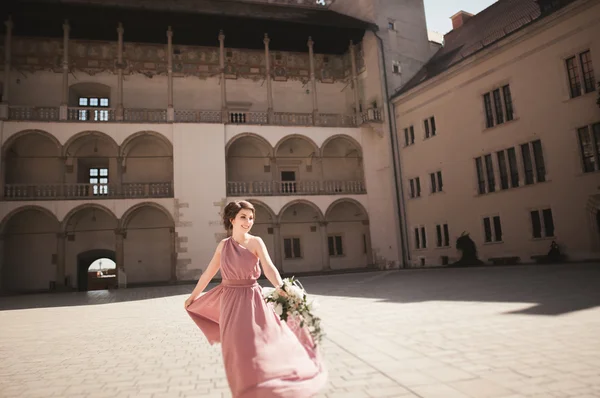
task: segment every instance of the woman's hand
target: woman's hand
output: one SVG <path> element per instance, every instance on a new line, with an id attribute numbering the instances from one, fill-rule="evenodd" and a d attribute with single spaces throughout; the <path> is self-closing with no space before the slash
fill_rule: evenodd
<path id="1" fill-rule="evenodd" d="M 185 300 L 184 307 L 186 310 L 195 300 L 193 296 L 190 296 Z"/>

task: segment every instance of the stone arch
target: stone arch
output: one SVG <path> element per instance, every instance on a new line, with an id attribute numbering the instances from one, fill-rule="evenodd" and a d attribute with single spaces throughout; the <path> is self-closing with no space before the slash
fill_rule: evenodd
<path id="1" fill-rule="evenodd" d="M 51 289 L 51 282 L 56 281 L 57 273 L 56 265 L 53 261 L 53 256 L 57 253 L 58 235 L 60 231 L 60 223 L 54 214 L 47 209 L 37 206 L 24 206 L 16 209 L 6 215 L 0 224 L 0 231 L 3 235 L 3 248 L 2 252 L 0 290 L 14 293 L 46 291 Z"/>
<path id="2" fill-rule="evenodd" d="M 115 228 L 118 224 L 118 217 L 108 208 L 102 205 L 93 203 L 87 203 L 78 206 L 71 210 L 67 214 L 63 219 L 61 229 L 64 232 L 69 232 L 68 228 L 74 216 L 78 213 L 87 209 L 94 209 L 107 214 L 110 217 L 114 219 L 116 223 Z"/>
<path id="3" fill-rule="evenodd" d="M 327 139 L 321 148 L 321 158 L 323 170 L 323 179 L 328 182 L 325 184 L 328 191 L 341 189 L 346 192 L 351 191 L 351 187 L 343 187 L 343 182 L 353 182 L 354 185 L 360 185 L 364 179 L 363 164 L 363 155 L 361 146 L 354 138 L 342 134 L 338 134 Z"/>
<path id="4" fill-rule="evenodd" d="M 80 97 L 84 97 L 109 98 L 109 106 L 111 106 L 111 87 L 105 84 L 100 83 L 96 82 L 79 82 L 73 84 L 69 86 L 69 106 L 76 107 L 80 106 L 78 101 Z"/>
<path id="5" fill-rule="evenodd" d="M 127 157 L 133 146 L 135 146 L 136 140 L 145 137 L 149 137 L 157 142 L 165 152 L 172 156 L 173 154 L 173 146 L 171 142 L 167 137 L 160 133 L 153 131 L 149 130 L 145 130 L 134 133 L 127 137 L 123 142 L 120 147 L 120 151 L 119 156 L 125 158 Z"/>
<path id="6" fill-rule="evenodd" d="M 32 205 L 24 205 L 26 206 L 19 207 L 15 209 L 10 212 L 4 217 L 0 223 L 0 234 L 4 234 L 7 223 L 11 220 L 11 218 L 23 212 L 28 211 L 37 211 L 43 214 L 51 219 L 56 222 L 57 228 L 58 226 L 56 233 L 60 232 L 60 222 L 56 216 L 56 215 L 46 208 L 40 206 Z"/>
<path id="7" fill-rule="evenodd" d="M 316 204 L 307 200 L 302 199 L 298 199 L 290 202 L 283 206 L 279 213 L 278 218 L 278 223 L 282 223 L 283 216 L 288 209 L 296 205 L 305 205 L 309 207 L 315 211 L 318 217 L 314 222 L 324 222 L 325 219 L 321 210 Z"/>
<path id="8" fill-rule="evenodd" d="M 232 145 L 233 145 L 240 140 L 251 138 L 256 140 L 260 142 L 264 147 L 268 149 L 267 153 L 263 153 L 265 157 L 272 157 L 274 152 L 271 144 L 263 137 L 255 133 L 244 132 L 236 135 L 229 140 L 225 146 L 225 150 L 226 156 L 229 156 L 229 152 Z"/>
<path id="9" fill-rule="evenodd" d="M 264 210 L 265 210 L 269 217 L 270 217 L 271 221 L 270 223 L 276 223 L 278 220 L 278 218 L 274 211 L 265 203 L 261 201 L 254 199 L 250 199 L 249 202 L 253 204 L 255 208 L 260 207 Z M 256 219 L 257 223 L 264 223 L 258 218 Z"/>
<path id="10" fill-rule="evenodd" d="M 325 221 L 329 221 L 333 209 L 337 206 L 343 203 L 349 203 L 356 206 L 359 210 L 364 216 L 359 219 L 362 220 L 368 220 L 368 213 L 365 207 L 361 203 L 354 199 L 350 198 L 340 198 L 331 203 L 328 207 L 325 213 Z"/>
<path id="11" fill-rule="evenodd" d="M 294 139 L 301 140 L 306 142 L 313 148 L 315 156 L 320 156 L 320 150 L 318 146 L 313 140 L 306 136 L 299 134 L 293 134 L 282 137 L 274 147 L 274 156 L 278 156 L 281 149 L 284 144 L 289 141 Z"/>
<path id="12" fill-rule="evenodd" d="M 95 138 L 100 141 L 100 140 L 109 145 L 114 151 L 116 156 L 119 152 L 119 146 L 113 138 L 106 134 L 102 132 L 89 130 L 90 131 L 83 131 L 72 136 L 65 144 L 63 148 L 63 156 L 68 157 L 75 156 L 71 151 L 77 142 L 86 138 Z"/>
<path id="13" fill-rule="evenodd" d="M 124 213 L 119 222 L 119 228 L 123 229 L 127 228 L 131 220 L 139 210 L 149 207 L 155 209 L 164 214 L 169 222 L 170 227 L 175 227 L 175 222 L 173 216 L 166 208 L 159 204 L 152 202 L 144 202 L 136 205 L 130 208 Z"/>
<path id="14" fill-rule="evenodd" d="M 58 139 L 53 135 L 43 130 L 35 129 L 30 129 L 26 130 L 23 130 L 16 133 L 9 137 L 3 145 L 2 150 L 3 159 L 7 154 L 7 152 L 12 146 L 15 142 L 28 135 L 37 135 L 42 137 L 50 141 L 56 147 L 58 156 L 62 155 L 62 146 Z"/>
<path id="15" fill-rule="evenodd" d="M 273 178 L 272 167 L 273 149 L 271 145 L 265 138 L 253 133 L 242 133 L 230 139 L 226 146 L 226 170 L 227 190 L 229 195 L 239 196 L 244 195 L 251 195 L 256 192 L 267 193 L 271 191 Z"/>
<path id="16" fill-rule="evenodd" d="M 124 232 L 123 245 L 123 271 L 126 275 L 127 283 L 131 284 L 142 283 L 168 282 L 176 279 L 176 242 L 175 223 L 171 213 L 158 203 L 145 202 L 136 205 L 127 210 L 121 219 L 120 230 Z M 153 242 L 149 246 L 148 242 Z"/>
<path id="17" fill-rule="evenodd" d="M 0 168 L 4 178 L 4 183 L 8 185 L 5 189 L 6 197 L 17 196 L 23 193 L 19 184 L 50 184 L 62 182 L 63 173 L 62 146 L 56 137 L 45 131 L 44 130 L 24 130 L 11 136 L 4 144 L 2 150 L 2 164 Z"/>
<path id="18" fill-rule="evenodd" d="M 329 257 L 331 269 L 356 268 L 363 268 L 373 264 L 369 219 L 368 213 L 364 206 L 359 202 L 350 198 L 341 198 L 330 204 L 325 214 L 327 238 L 327 249 Z"/>
<path id="19" fill-rule="evenodd" d="M 337 134 L 330 137 L 325 140 L 321 147 L 321 151 L 320 155 L 325 157 L 325 151 L 330 143 L 336 140 L 343 140 L 347 142 L 353 146 L 357 153 L 357 157 L 361 158 L 363 157 L 362 148 L 361 144 L 357 140 L 350 136 L 345 134 Z"/>
<path id="20" fill-rule="evenodd" d="M 123 183 L 159 183 L 172 182 L 173 178 L 173 147 L 171 142 L 168 138 L 161 134 L 153 131 L 141 131 L 131 135 L 122 143 L 119 155 L 121 164 L 122 180 Z"/>

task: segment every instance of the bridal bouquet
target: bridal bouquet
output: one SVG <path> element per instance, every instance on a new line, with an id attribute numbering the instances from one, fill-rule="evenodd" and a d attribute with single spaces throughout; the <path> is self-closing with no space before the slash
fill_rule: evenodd
<path id="1" fill-rule="evenodd" d="M 264 297 L 267 303 L 272 303 L 275 311 L 282 321 L 286 322 L 290 316 L 299 321 L 301 329 L 306 326 L 312 337 L 315 344 L 319 344 L 324 335 L 320 325 L 321 320 L 313 314 L 313 310 L 317 308 L 314 300 L 309 301 L 305 290 L 298 280 L 293 277 L 284 279 L 282 289 L 285 293 L 283 295 L 273 288 L 263 288 Z"/>

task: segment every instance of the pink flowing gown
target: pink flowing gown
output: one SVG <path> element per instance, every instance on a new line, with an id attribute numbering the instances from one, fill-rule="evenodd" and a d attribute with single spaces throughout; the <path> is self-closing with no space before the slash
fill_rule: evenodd
<path id="1" fill-rule="evenodd" d="M 327 372 L 322 363 L 318 352 L 308 331 L 290 320 L 286 323 L 280 320 L 271 307 L 264 301 L 261 287 L 256 280 L 261 274 L 258 259 L 254 254 L 239 244 L 233 238 L 228 238 L 223 246 L 221 256 L 221 267 L 222 283 L 199 298 L 187 308 L 187 312 L 206 337 L 210 344 L 221 343 L 224 365 L 229 385 L 234 398 L 267 398 L 274 397 L 296 398 L 313 397 L 327 382 Z"/>

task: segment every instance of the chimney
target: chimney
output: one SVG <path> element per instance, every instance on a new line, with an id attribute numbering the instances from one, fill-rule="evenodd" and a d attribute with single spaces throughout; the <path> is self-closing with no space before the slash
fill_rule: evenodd
<path id="1" fill-rule="evenodd" d="M 466 12 L 462 10 L 450 17 L 452 21 L 453 29 L 454 30 L 455 30 L 461 27 L 466 21 L 472 17 L 473 17 L 473 14 Z"/>

